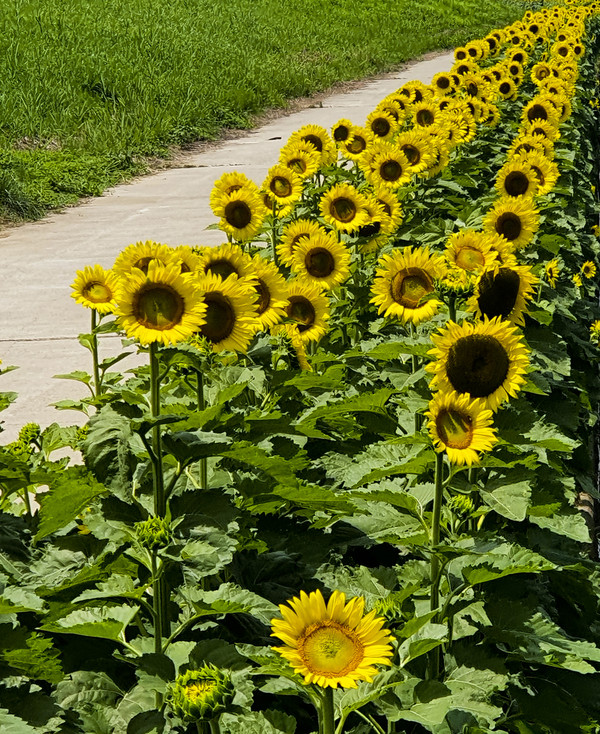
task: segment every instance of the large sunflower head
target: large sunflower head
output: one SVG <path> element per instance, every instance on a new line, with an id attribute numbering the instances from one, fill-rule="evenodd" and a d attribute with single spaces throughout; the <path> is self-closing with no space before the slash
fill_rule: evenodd
<path id="1" fill-rule="evenodd" d="M 346 280 L 350 273 L 349 267 L 351 256 L 346 246 L 339 242 L 337 236 L 333 233 L 324 234 L 320 233 L 314 237 L 304 238 L 296 247 L 291 265 L 292 272 L 308 282 L 312 282 L 327 290 L 332 289 Z"/>
<path id="2" fill-rule="evenodd" d="M 424 101 L 413 105 L 412 112 L 413 122 L 416 128 L 427 128 L 435 123 L 440 114 L 439 107 L 434 103 Z"/>
<path id="3" fill-rule="evenodd" d="M 431 83 L 435 91 L 436 95 L 442 96 L 454 93 L 456 90 L 456 86 L 452 74 L 445 72 L 441 72 L 434 75 Z"/>
<path id="4" fill-rule="evenodd" d="M 560 116 L 549 95 L 539 94 L 529 102 L 524 108 L 521 116 L 523 120 L 529 123 L 533 123 L 540 120 L 547 122 L 554 127 L 558 127 L 560 120 Z"/>
<path id="5" fill-rule="evenodd" d="M 491 267 L 497 258 L 497 253 L 493 248 L 493 243 L 489 235 L 470 229 L 463 229 L 451 235 L 446 244 L 445 256 L 450 264 L 469 273 L 474 273 Z"/>
<path id="6" fill-rule="evenodd" d="M 320 211 L 325 221 L 336 229 L 342 231 L 353 232 L 366 223 L 367 215 L 365 210 L 366 204 L 366 199 L 353 185 L 343 183 L 335 185 L 324 194 L 319 203 Z"/>
<path id="7" fill-rule="evenodd" d="M 507 154 L 507 158 L 525 153 L 536 151 L 541 151 L 550 161 L 554 156 L 554 147 L 553 142 L 543 135 L 531 135 L 522 133 L 513 140 Z"/>
<path id="8" fill-rule="evenodd" d="M 316 221 L 302 218 L 294 221 L 286 225 L 283 230 L 281 240 L 277 245 L 277 252 L 280 262 L 290 267 L 294 255 L 295 249 L 303 238 L 313 237 L 319 234 L 326 234 L 326 230 L 322 227 Z"/>
<path id="9" fill-rule="evenodd" d="M 277 164 L 270 169 L 262 187 L 269 197 L 280 206 L 287 206 L 296 202 L 301 197 L 303 189 L 302 178 L 285 166 L 281 164 Z"/>
<path id="10" fill-rule="evenodd" d="M 221 195 L 214 202 L 213 210 L 216 215 L 221 218 L 219 225 L 223 231 L 240 241 L 246 241 L 251 239 L 259 232 L 268 212 L 256 188 L 242 187 L 227 195 Z"/>
<path id="11" fill-rule="evenodd" d="M 119 283 L 118 277 L 110 270 L 106 270 L 97 264 L 93 266 L 85 266 L 83 271 L 77 271 L 75 280 L 71 286 L 73 290 L 71 296 L 76 302 L 101 314 L 105 314 L 113 312 L 115 308 L 115 297 Z"/>
<path id="12" fill-rule="evenodd" d="M 376 665 L 389 665 L 392 656 L 391 633 L 383 628 L 384 620 L 373 611 L 364 615 L 364 599 L 356 596 L 347 602 L 344 593 L 335 590 L 326 605 L 320 590 L 307 594 L 303 591 L 284 605 L 278 606 L 283 619 L 272 619 L 272 635 L 283 641 L 284 646 L 274 647 L 290 664 L 296 673 L 303 675 L 305 684 L 315 684 L 323 688 L 330 687 L 356 688 L 359 681 L 371 681 L 377 673 Z"/>
<path id="13" fill-rule="evenodd" d="M 211 207 L 216 216 L 222 216 L 214 211 L 214 210 L 223 196 L 228 196 L 241 189 L 253 190 L 257 194 L 258 188 L 255 183 L 248 178 L 245 174 L 241 172 L 234 171 L 224 173 L 220 178 L 215 181 L 210 197 L 210 203 Z"/>
<path id="14" fill-rule="evenodd" d="M 398 126 L 397 118 L 391 115 L 388 111 L 376 109 L 367 116 L 366 123 L 366 127 L 376 139 L 389 140 L 394 134 Z"/>
<path id="15" fill-rule="evenodd" d="M 354 126 L 352 122 L 346 118 L 342 118 L 332 126 L 332 136 L 336 146 L 346 141 L 350 136 Z"/>
<path id="16" fill-rule="evenodd" d="M 527 135 L 543 136 L 553 143 L 560 139 L 561 135 L 558 125 L 553 125 L 547 120 L 537 118 L 532 121 L 524 120 L 522 124 L 522 130 L 526 136 Z"/>
<path id="17" fill-rule="evenodd" d="M 559 169 L 555 162 L 547 157 L 542 150 L 535 150 L 528 152 L 524 151 L 511 160 L 522 160 L 531 168 L 537 180 L 537 195 L 542 196 L 547 194 L 554 188 L 559 176 Z"/>
<path id="18" fill-rule="evenodd" d="M 196 269 L 199 274 L 204 275 L 212 274 L 219 276 L 225 280 L 230 276 L 239 277 L 250 277 L 253 273 L 253 267 L 252 258 L 238 245 L 230 243 L 226 243 L 217 247 L 209 247 L 205 248 L 199 258 L 198 265 Z"/>
<path id="19" fill-rule="evenodd" d="M 257 326 L 258 330 L 266 330 L 280 322 L 285 315 L 285 308 L 287 304 L 287 292 L 285 280 L 273 262 L 269 261 L 257 254 L 252 258 L 253 270 L 253 286 L 257 294 L 257 300 L 255 305 Z"/>
<path id="20" fill-rule="evenodd" d="M 367 175 L 368 180 L 372 183 L 375 188 L 384 187 L 394 190 L 405 184 L 410 182 L 414 170 L 405 154 L 400 147 L 393 145 L 379 145 L 369 161 L 369 171 Z"/>
<path id="21" fill-rule="evenodd" d="M 330 318 L 328 298 L 317 284 L 308 282 L 300 278 L 295 278 L 288 282 L 287 293 L 287 303 L 285 307 L 286 316 L 290 319 L 290 323 L 274 327 L 275 333 L 281 329 L 288 333 L 292 339 L 297 338 L 304 344 L 313 341 L 319 341 L 327 330 L 327 322 Z"/>
<path id="22" fill-rule="evenodd" d="M 372 290 L 371 302 L 378 306 L 378 312 L 388 317 L 396 317 L 404 323 L 410 322 L 416 325 L 433 317 L 442 303 L 434 297 L 435 283 L 444 274 L 444 258 L 438 255 L 431 254 L 428 249 L 414 249 L 406 246 L 401 252 L 397 251 L 390 255 L 384 255 L 380 261 L 381 267 L 377 270 Z"/>
<path id="23" fill-rule="evenodd" d="M 187 340 L 204 322 L 206 309 L 189 275 L 182 275 L 178 262 L 164 266 L 153 260 L 149 265 L 146 273 L 139 269 L 132 270 L 128 277 L 121 280 L 116 295 L 117 308 L 115 312 L 117 316 L 117 320 L 128 336 L 146 345 L 157 341 L 165 345 Z"/>
<path id="24" fill-rule="evenodd" d="M 196 276 L 195 283 L 205 308 L 204 322 L 197 330 L 196 338 L 203 337 L 215 352 L 226 350 L 246 352 L 251 341 L 257 330 L 256 317 L 256 309 L 257 293 L 254 280 L 246 278 L 228 278 L 224 280 L 218 275 L 210 273 Z"/>
<path id="25" fill-rule="evenodd" d="M 517 197 L 534 197 L 538 192 L 538 180 L 534 171 L 531 167 L 525 160 L 512 158 L 508 160 L 500 170 L 496 180 L 496 188 L 500 196 Z"/>
<path id="26" fill-rule="evenodd" d="M 493 426 L 493 412 L 485 407 L 485 401 L 481 399 L 472 399 L 466 394 L 460 395 L 454 391 L 448 392 L 438 391 L 429 403 L 429 409 L 425 414 L 428 419 L 427 427 L 437 453 L 445 451 L 451 464 L 470 466 L 480 460 L 480 453 L 490 450 L 497 441 Z"/>
<path id="27" fill-rule="evenodd" d="M 455 391 L 461 394 L 467 393 L 472 399 L 482 398 L 490 410 L 496 410 L 500 404 L 515 396 L 525 382 L 524 376 L 529 363 L 528 352 L 516 327 L 498 317 L 491 320 L 484 317 L 483 321 L 475 323 L 467 322 L 460 324 L 448 322 L 445 327 L 431 337 L 435 347 L 429 352 L 436 360 L 425 367 L 433 375 L 431 386 L 445 392 Z"/>
<path id="28" fill-rule="evenodd" d="M 340 148 L 343 156 L 348 159 L 356 161 L 360 158 L 375 138 L 369 129 L 357 126 L 354 126 L 350 135 L 345 141 L 340 144 Z"/>
<path id="29" fill-rule="evenodd" d="M 539 213 L 533 206 L 530 200 L 526 198 L 502 197 L 495 204 L 485 217 L 483 223 L 485 231 L 494 232 L 503 237 L 516 249 L 524 247 L 529 244 L 539 228 Z"/>
<path id="30" fill-rule="evenodd" d="M 508 320 L 517 325 L 523 325 L 527 301 L 532 299 L 538 279 L 532 272 L 530 267 L 514 263 L 509 265 L 495 266 L 482 272 L 476 281 L 474 293 L 467 303 L 467 310 L 474 312 L 480 319 L 484 317 L 491 319 L 497 317 Z"/>
<path id="31" fill-rule="evenodd" d="M 283 166 L 291 171 L 302 179 L 310 178 L 318 171 L 320 162 L 320 157 L 314 146 L 308 143 L 297 144 L 285 145 L 280 152 L 279 163 Z"/>
<path id="32" fill-rule="evenodd" d="M 163 265 L 169 264 L 175 261 L 172 248 L 167 245 L 150 241 L 140 242 L 129 245 L 118 255 L 112 269 L 118 276 L 128 275 L 134 269 L 138 269 L 147 274 L 149 265 L 153 261 Z"/>
<path id="33" fill-rule="evenodd" d="M 320 157 L 320 164 L 327 165 L 335 162 L 337 158 L 337 150 L 334 142 L 325 128 L 313 124 L 309 124 L 304 126 L 299 130 L 293 133 L 288 142 L 293 143 L 300 141 L 309 143 L 315 147 Z"/>
<path id="34" fill-rule="evenodd" d="M 187 245 L 180 245 L 173 248 L 172 253 L 173 258 L 178 261 L 180 265 L 181 273 L 185 274 L 194 272 L 198 269 L 200 261 L 200 256 L 198 248 L 194 248 Z"/>
<path id="35" fill-rule="evenodd" d="M 400 133 L 395 138 L 394 143 L 396 147 L 400 149 L 408 161 L 411 173 L 418 173 L 428 168 L 431 164 L 434 158 L 431 137 L 426 133 L 421 131 L 413 130 L 414 131 Z"/>

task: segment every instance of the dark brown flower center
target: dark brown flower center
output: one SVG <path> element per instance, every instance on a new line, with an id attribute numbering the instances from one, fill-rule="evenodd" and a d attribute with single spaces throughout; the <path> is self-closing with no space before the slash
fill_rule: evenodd
<path id="1" fill-rule="evenodd" d="M 508 374 L 509 366 L 509 358 L 502 344 L 494 337 L 488 335 L 474 334 L 469 336 L 459 338 L 450 348 L 447 359 L 446 368 L 447 377 L 455 390 L 460 393 L 469 393 L 473 398 L 486 397 L 494 393 L 504 382 Z"/>
<path id="2" fill-rule="evenodd" d="M 249 225 L 252 220 L 252 212 L 248 204 L 243 201 L 236 200 L 230 202 L 225 206 L 224 217 L 229 225 L 236 229 L 243 229 Z"/>
<path id="3" fill-rule="evenodd" d="M 394 159 L 383 161 L 383 163 L 379 166 L 379 174 L 383 180 L 393 182 L 397 181 L 403 174 L 403 169 L 400 163 Z"/>
<path id="4" fill-rule="evenodd" d="M 365 138 L 360 135 L 355 134 L 347 145 L 347 149 L 351 154 L 358 155 L 366 149 L 367 145 Z"/>
<path id="5" fill-rule="evenodd" d="M 435 118 L 434 114 L 431 110 L 427 109 L 422 109 L 417 112 L 416 117 L 416 121 L 418 125 L 426 127 L 431 125 L 435 122 Z"/>
<path id="6" fill-rule="evenodd" d="M 403 151 L 411 165 L 416 165 L 420 162 L 421 156 L 421 151 L 415 146 L 411 144 L 405 144 L 401 146 L 401 150 Z"/>
<path id="7" fill-rule="evenodd" d="M 516 214 L 512 212 L 503 212 L 496 221 L 495 228 L 497 233 L 505 237 L 508 241 L 513 241 L 517 239 L 521 233 L 522 229 L 522 223 L 520 217 Z"/>
<path id="8" fill-rule="evenodd" d="M 390 294 L 394 301 L 406 308 L 411 309 L 417 308 L 425 297 L 434 290 L 433 281 L 427 272 L 419 268 L 414 267 L 410 267 L 402 270 L 395 274 L 391 281 L 390 288 Z"/>
<path id="9" fill-rule="evenodd" d="M 507 81 L 505 81 L 500 84 L 499 89 L 500 93 L 504 95 L 506 95 L 510 94 L 512 90 L 512 85 Z"/>
<path id="10" fill-rule="evenodd" d="M 546 109 L 543 105 L 539 104 L 535 104 L 527 111 L 527 117 L 530 122 L 536 119 L 548 120 L 548 113 Z"/>
<path id="11" fill-rule="evenodd" d="M 221 342 L 229 336 L 233 330 L 236 321 L 236 317 L 234 309 L 228 298 L 219 292 L 212 292 L 205 295 L 204 299 L 207 307 L 205 318 L 205 323 L 200 328 L 201 333 L 213 343 Z"/>
<path id="12" fill-rule="evenodd" d="M 350 129 L 348 126 L 341 124 L 343 125 L 338 125 L 335 129 L 333 133 L 334 140 L 338 142 L 342 142 L 348 139 L 350 133 Z"/>
<path id="13" fill-rule="evenodd" d="M 220 276 L 223 280 L 233 274 L 239 277 L 240 273 L 230 261 L 224 258 L 210 262 L 206 265 L 205 272 L 214 274 Z"/>
<path id="14" fill-rule="evenodd" d="M 305 296 L 296 295 L 288 298 L 288 304 L 286 311 L 288 316 L 296 321 L 298 330 L 302 332 L 310 328 L 315 323 L 316 317 L 316 312 L 312 303 Z"/>
<path id="15" fill-rule="evenodd" d="M 258 297 L 256 306 L 258 315 L 262 315 L 269 307 L 271 302 L 271 294 L 269 289 L 264 280 L 257 278 L 256 284 L 254 287 Z"/>
<path id="16" fill-rule="evenodd" d="M 514 197 L 524 195 L 528 190 L 531 184 L 530 180 L 524 172 L 516 170 L 518 171 L 511 171 L 504 180 L 504 189 L 507 194 Z"/>
<path id="17" fill-rule="evenodd" d="M 282 176 L 274 176 L 270 183 L 269 188 L 273 195 L 280 198 L 285 198 L 291 195 L 293 190 L 291 182 L 286 178 Z"/>
<path id="18" fill-rule="evenodd" d="M 380 137 L 385 137 L 390 132 L 391 128 L 390 122 L 384 117 L 375 118 L 371 124 L 371 129 L 376 136 Z"/>
<path id="19" fill-rule="evenodd" d="M 309 134 L 302 137 L 302 140 L 311 144 L 318 150 L 316 151 L 322 152 L 323 148 L 323 142 L 320 137 L 316 135 Z"/>
<path id="20" fill-rule="evenodd" d="M 448 89 L 450 86 L 450 81 L 448 77 L 442 76 L 437 79 L 436 84 L 437 87 L 443 90 Z"/>
<path id="21" fill-rule="evenodd" d="M 501 268 L 495 275 L 490 272 L 484 274 L 479 283 L 477 301 L 481 313 L 491 319 L 497 316 L 505 318 L 510 315 L 516 305 L 520 287 L 520 278 L 517 272 L 508 268 Z"/>
<path id="22" fill-rule="evenodd" d="M 305 257 L 305 267 L 310 275 L 317 278 L 324 278 L 329 276 L 335 271 L 335 260 L 331 252 L 325 248 L 317 247 L 308 251 Z"/>
<path id="23" fill-rule="evenodd" d="M 132 310 L 135 319 L 143 326 L 149 329 L 161 331 L 172 328 L 180 322 L 184 312 L 185 304 L 183 297 L 170 285 L 162 283 L 148 283 L 143 285 L 133 299 Z"/>
<path id="24" fill-rule="evenodd" d="M 356 217 L 357 209 L 354 202 L 350 199 L 346 197 L 340 196 L 333 200 L 330 205 L 330 213 L 334 218 L 343 223 L 347 223 L 352 221 Z"/>
<path id="25" fill-rule="evenodd" d="M 472 420 L 470 416 L 455 409 L 442 409 L 436 418 L 436 426 L 438 435 L 442 442 L 449 448 L 464 449 L 468 448 L 471 444 L 473 439 L 473 431 Z"/>

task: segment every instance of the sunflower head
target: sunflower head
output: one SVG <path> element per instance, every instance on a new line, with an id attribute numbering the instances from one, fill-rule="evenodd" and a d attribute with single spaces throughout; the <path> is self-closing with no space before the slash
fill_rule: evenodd
<path id="1" fill-rule="evenodd" d="M 111 270 L 105 270 L 99 265 L 93 266 L 85 266 L 83 271 L 77 271 L 75 280 L 71 286 L 73 290 L 71 296 L 76 302 L 101 314 L 113 313 L 115 306 L 115 297 L 119 282 L 117 277 Z"/>
<path id="2" fill-rule="evenodd" d="M 268 212 L 256 188 L 245 186 L 237 189 L 228 195 L 223 194 L 215 200 L 213 210 L 216 215 L 221 218 L 219 225 L 223 231 L 230 235 L 236 240 L 245 241 L 252 239 L 260 230 L 266 216 Z"/>
<path id="3" fill-rule="evenodd" d="M 226 279 L 231 276 L 236 277 L 248 277 L 252 275 L 253 271 L 252 259 L 243 250 L 238 244 L 227 243 L 216 247 L 208 247 L 204 249 L 202 254 L 199 258 L 196 270 L 199 274 L 211 274 Z"/>
<path id="4" fill-rule="evenodd" d="M 336 184 L 322 196 L 319 205 L 321 214 L 328 224 L 341 231 L 353 232 L 361 226 L 366 223 L 367 217 L 365 209 L 367 199 L 355 187 L 349 184 Z"/>
<path id="5" fill-rule="evenodd" d="M 351 256 L 349 251 L 345 245 L 339 242 L 335 234 L 327 233 L 303 239 L 295 250 L 291 266 L 292 272 L 309 282 L 313 282 L 323 288 L 328 290 L 340 284 L 346 280 L 350 273 L 349 265 Z"/>
<path id="6" fill-rule="evenodd" d="M 518 325 L 522 325 L 527 302 L 533 297 L 534 286 L 539 282 L 528 266 L 515 264 L 509 265 L 495 266 L 481 273 L 475 285 L 475 292 L 467 304 L 467 309 L 476 313 L 479 318 L 486 317 L 490 319 L 497 317 L 508 320 Z"/>
<path id="7" fill-rule="evenodd" d="M 314 684 L 322 688 L 331 687 L 356 688 L 359 681 L 371 681 L 377 673 L 376 665 L 390 665 L 392 650 L 390 645 L 391 633 L 383 628 L 384 620 L 376 615 L 375 610 L 364 615 L 364 599 L 356 596 L 347 602 L 343 592 L 334 591 L 326 605 L 320 590 L 307 594 L 302 590 L 299 597 L 295 597 L 279 608 L 282 618 L 272 619 L 272 636 L 280 638 L 285 645 L 274 648 L 289 662 L 295 672 L 303 676 L 305 684 Z"/>
<path id="8" fill-rule="evenodd" d="M 227 709 L 233 700 L 235 693 L 234 687 L 230 678 L 226 673 L 211 665 L 206 665 L 199 669 L 187 671 L 179 675 L 171 686 L 169 696 L 169 702 L 172 709 L 175 714 L 186 721 L 209 721 L 214 719 L 221 713 Z"/>
<path id="9" fill-rule="evenodd" d="M 278 204 L 282 206 L 286 206 L 295 202 L 299 199 L 303 191 L 302 178 L 285 166 L 281 164 L 277 164 L 270 169 L 266 178 L 263 184 L 263 190 Z"/>
<path id="10" fill-rule="evenodd" d="M 522 197 L 516 197 L 502 196 L 484 218 L 484 230 L 502 236 L 516 249 L 524 247 L 529 244 L 539 227 L 539 213 L 533 206 L 530 199 Z"/>
<path id="11" fill-rule="evenodd" d="M 297 338 L 304 344 L 313 341 L 319 341 L 327 330 L 327 323 L 330 317 L 328 299 L 318 284 L 312 283 L 300 278 L 295 278 L 288 282 L 287 299 L 285 310 L 289 323 L 274 327 L 274 334 L 283 329 L 291 338 Z"/>

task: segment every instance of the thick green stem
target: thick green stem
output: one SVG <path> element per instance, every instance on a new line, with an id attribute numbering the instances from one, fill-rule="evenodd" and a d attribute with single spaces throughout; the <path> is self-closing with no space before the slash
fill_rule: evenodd
<path id="1" fill-rule="evenodd" d="M 197 733 L 200 734 L 209 734 L 208 726 L 207 722 L 201 721 L 197 721 Z"/>
<path id="2" fill-rule="evenodd" d="M 450 321 L 456 322 L 456 298 L 450 295 L 448 304 L 449 316 Z"/>
<path id="3" fill-rule="evenodd" d="M 415 433 L 419 433 L 421 429 L 423 421 L 423 416 L 419 413 L 415 412 L 414 417 L 414 427 Z M 411 371 L 413 375 L 418 371 L 419 367 L 419 362 L 416 354 L 411 354 Z M 412 341 L 415 336 L 415 328 L 412 322 L 409 322 L 409 333 Z"/>
<path id="4" fill-rule="evenodd" d="M 164 517 L 166 513 L 166 501 L 164 489 L 164 482 L 162 466 L 162 451 L 161 432 L 160 425 L 154 425 L 152 428 L 152 445 L 154 457 L 152 457 L 153 473 L 154 505 L 154 514 L 159 517 Z M 160 415 L 160 386 L 159 369 L 157 353 L 157 345 L 154 341 L 149 347 L 150 363 L 151 413 L 152 418 L 158 418 Z"/>
<path id="5" fill-rule="evenodd" d="M 23 497 L 26 510 L 29 520 L 31 520 L 33 516 L 31 503 L 29 493 L 29 488 L 25 487 L 23 490 Z"/>
<path id="6" fill-rule="evenodd" d="M 209 722 L 210 726 L 210 730 L 211 734 L 220 734 L 220 729 L 219 720 L 220 719 L 217 718 L 213 719 Z"/>
<path id="7" fill-rule="evenodd" d="M 279 256 L 277 250 L 277 205 L 274 201 L 272 211 L 272 227 L 271 231 L 272 249 L 272 254 L 273 262 L 278 269 L 280 265 L 279 260 Z"/>
<path id="8" fill-rule="evenodd" d="M 441 511 L 443 498 L 443 476 L 444 456 L 443 452 L 436 452 L 435 481 L 435 489 L 432 519 L 431 538 L 431 584 L 430 611 L 438 610 L 439 604 L 440 562 L 436 549 L 439 544 L 440 540 Z M 432 650 L 431 667 L 431 678 L 435 679 L 439 676 L 441 664 L 440 649 L 439 647 Z"/>
<path id="9" fill-rule="evenodd" d="M 97 326 L 97 313 L 95 309 L 91 309 L 91 341 L 93 365 L 94 395 L 97 398 L 101 395 L 101 383 L 99 365 L 98 346 L 98 342 L 96 330 Z"/>
<path id="10" fill-rule="evenodd" d="M 327 687 L 324 691 L 322 701 L 320 726 L 321 734 L 334 734 L 335 731 L 334 726 L 334 709 L 333 688 Z"/>
<path id="11" fill-rule="evenodd" d="M 204 394 L 204 383 L 202 371 L 196 369 L 196 383 L 197 403 L 198 411 L 201 412 L 205 410 L 206 404 Z M 203 456 L 200 460 L 200 485 L 201 489 L 206 490 L 208 486 L 207 458 Z"/>
<path id="12" fill-rule="evenodd" d="M 158 576 L 157 554 L 154 549 L 151 554 L 151 563 L 153 594 L 154 626 L 154 651 L 157 655 L 162 653 L 163 609 L 162 599 L 163 593 L 161 580 Z M 163 701 L 162 693 L 155 692 L 155 705 L 157 709 L 161 708 Z"/>

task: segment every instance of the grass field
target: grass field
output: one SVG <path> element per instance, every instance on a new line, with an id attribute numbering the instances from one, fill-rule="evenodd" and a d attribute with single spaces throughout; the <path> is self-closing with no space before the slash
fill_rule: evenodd
<path id="1" fill-rule="evenodd" d="M 453 47 L 522 15 L 523 3 L 489 0 L 364 0 L 355 3 L 344 0 L 232 0 L 225 2 L 192 0 L 3 0 L 0 6 L 0 219 L 37 218 L 49 208 L 65 205 L 82 196 L 98 194 L 108 186 L 143 169 L 145 156 L 166 156 L 170 146 L 218 136 L 220 129 L 249 127 L 252 115 L 266 108 L 284 105 L 286 99 L 322 90 L 337 81 L 355 79 L 388 69 L 429 50 Z"/>

